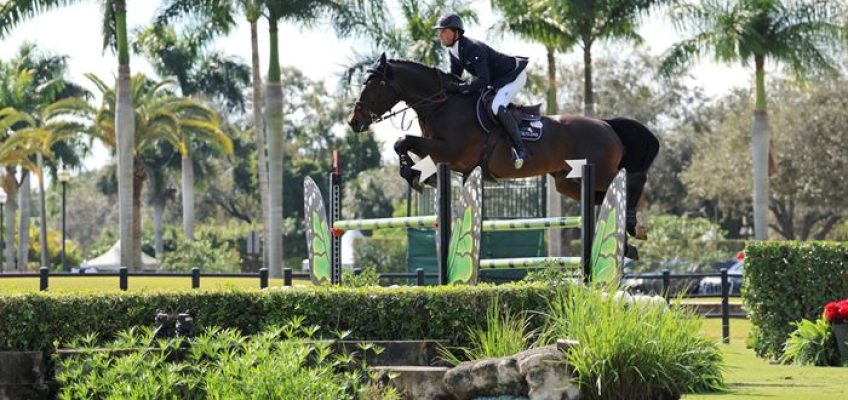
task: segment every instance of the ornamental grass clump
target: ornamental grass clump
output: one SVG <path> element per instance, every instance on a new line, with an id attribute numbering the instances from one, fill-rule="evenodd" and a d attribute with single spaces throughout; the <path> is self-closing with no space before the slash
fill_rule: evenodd
<path id="1" fill-rule="evenodd" d="M 444 348 L 440 349 L 440 354 L 443 360 L 451 365 L 457 365 L 465 360 L 477 360 L 510 356 L 528 349 L 531 345 L 536 332 L 530 328 L 530 316 L 525 313 L 519 313 L 506 309 L 502 309 L 500 302 L 495 298 L 490 302 L 486 315 L 486 327 L 468 329 L 469 346 L 452 349 Z"/>
<path id="2" fill-rule="evenodd" d="M 594 288 L 576 284 L 563 287 L 549 300 L 546 323 L 540 335 L 540 343 L 552 343 L 559 339 L 572 339 L 580 343 L 566 351 L 566 359 L 573 369 L 584 396 L 589 399 L 665 399 L 678 398 L 682 393 L 720 391 L 725 387 L 722 374 L 724 366 L 719 344 L 700 335 L 701 319 L 689 311 L 677 308 L 624 301 L 620 297 L 606 295 L 617 288 Z"/>
<path id="3" fill-rule="evenodd" d="M 310 340 L 318 328 L 302 326 L 302 319 L 296 319 L 284 326 L 272 327 L 252 336 L 245 336 L 235 330 L 213 328 L 189 341 L 186 350 L 182 339 L 158 340 L 151 343 L 153 336 L 149 329 L 131 329 L 120 334 L 115 341 L 106 345 L 107 351 L 95 351 L 98 339 L 93 334 L 71 343 L 71 347 L 84 349 L 81 355 L 58 360 L 59 371 L 57 379 L 61 386 L 58 395 L 60 399 L 325 399 L 362 399 L 387 400 L 400 398 L 396 390 L 376 386 L 365 371 L 364 361 L 351 365 L 349 355 L 336 355 L 331 352 L 329 342 Z"/>

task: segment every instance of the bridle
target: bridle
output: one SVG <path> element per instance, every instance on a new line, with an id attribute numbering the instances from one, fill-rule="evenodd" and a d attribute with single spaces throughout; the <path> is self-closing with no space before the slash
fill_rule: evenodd
<path id="1" fill-rule="evenodd" d="M 447 92 L 444 87 L 444 83 L 438 70 L 434 69 L 439 85 L 439 90 L 432 95 L 419 97 L 413 102 L 403 109 L 387 114 L 380 115 L 371 111 L 367 104 L 359 99 L 354 106 L 356 110 L 362 111 L 367 115 L 370 120 L 370 124 L 378 123 L 385 120 L 405 112 L 410 109 L 415 109 L 419 107 L 425 107 L 444 103 L 447 99 Z M 372 69 L 367 71 L 381 77 L 380 78 L 382 85 L 388 85 L 397 97 L 399 97 L 397 91 L 390 81 L 386 73 Z M 419 117 L 423 119 L 424 115 Z"/>

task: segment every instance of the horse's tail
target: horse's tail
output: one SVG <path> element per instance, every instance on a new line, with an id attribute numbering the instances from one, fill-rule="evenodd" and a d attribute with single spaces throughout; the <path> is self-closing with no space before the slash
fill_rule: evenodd
<path id="1" fill-rule="evenodd" d="M 618 168 L 625 168 L 630 173 L 646 173 L 658 153 L 660 145 L 656 136 L 645 126 L 641 123 L 632 119 L 624 118 L 612 118 L 614 119 L 603 120 L 612 127 L 622 142 L 625 150 L 624 154 Z"/>

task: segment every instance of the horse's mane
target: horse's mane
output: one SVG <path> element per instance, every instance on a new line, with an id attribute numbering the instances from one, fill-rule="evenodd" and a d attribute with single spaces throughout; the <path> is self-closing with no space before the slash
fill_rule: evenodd
<path id="1" fill-rule="evenodd" d="M 444 81 L 463 82 L 460 78 L 455 75 L 445 72 L 438 68 L 433 67 L 416 61 L 408 60 L 395 59 L 391 59 L 386 62 L 389 64 L 398 64 L 405 65 L 413 67 L 417 69 L 423 69 L 431 71 L 437 73 Z"/>

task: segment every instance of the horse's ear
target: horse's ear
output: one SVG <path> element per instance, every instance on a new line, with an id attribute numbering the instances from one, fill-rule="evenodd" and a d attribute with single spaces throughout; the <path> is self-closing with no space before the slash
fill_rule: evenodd
<path id="1" fill-rule="evenodd" d="M 387 61 L 386 53 L 384 52 L 383 52 L 380 57 L 378 63 L 380 66 L 386 65 Z"/>

